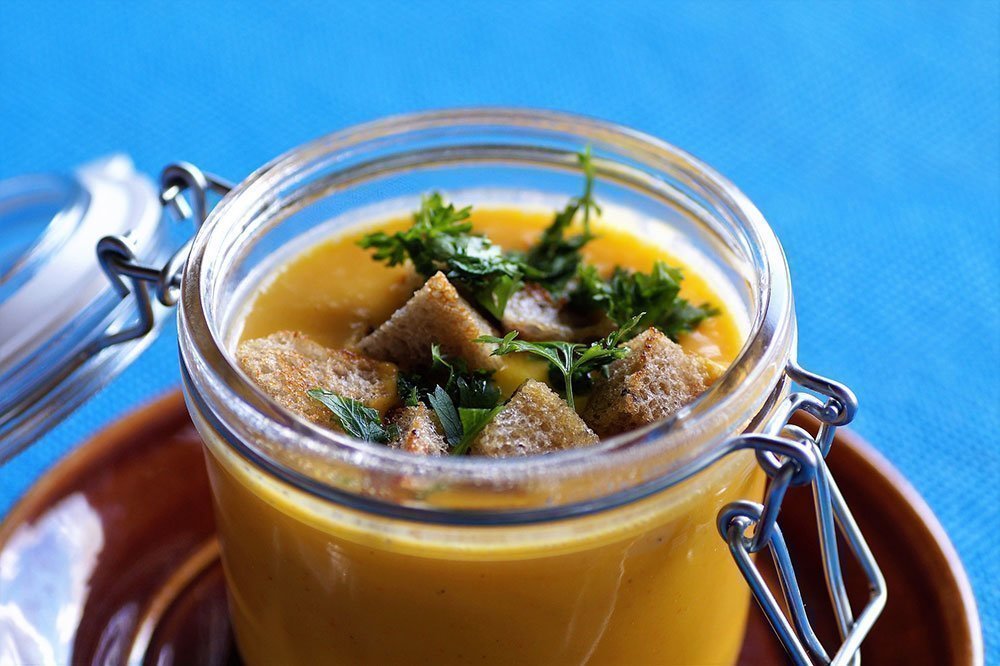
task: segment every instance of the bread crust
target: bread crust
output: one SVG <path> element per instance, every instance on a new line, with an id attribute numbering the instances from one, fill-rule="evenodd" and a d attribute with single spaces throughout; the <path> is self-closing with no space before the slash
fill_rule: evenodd
<path id="1" fill-rule="evenodd" d="M 587 424 L 602 438 L 622 433 L 667 418 L 699 396 L 720 374 L 722 367 L 698 355 L 684 351 L 682 347 L 656 328 L 650 328 L 625 344 L 631 350 L 627 356 L 608 365 L 608 376 L 597 379 L 582 415 Z"/>
<path id="2" fill-rule="evenodd" d="M 502 320 L 504 330 L 517 330 L 521 339 L 532 341 L 555 340 L 577 342 L 595 340 L 608 334 L 615 329 L 614 323 L 605 316 L 594 317 L 587 321 L 577 321 L 581 317 L 572 317 L 565 310 L 564 303 L 556 300 L 547 289 L 535 283 L 528 283 L 508 300 Z"/>
<path id="3" fill-rule="evenodd" d="M 434 275 L 400 308 L 384 323 L 358 343 L 358 349 L 371 357 L 392 362 L 409 371 L 429 364 L 431 360 L 430 349 L 432 343 L 439 344 L 444 355 L 461 358 L 473 369 L 498 369 L 502 363 L 498 357 L 490 356 L 496 346 L 472 342 L 478 336 L 498 334 L 493 326 L 457 293 L 455 287 L 439 272 Z"/>
<path id="4" fill-rule="evenodd" d="M 507 457 L 540 454 L 566 449 L 587 446 L 597 443 L 598 437 L 566 402 L 544 383 L 529 379 L 517 389 L 507 404 L 482 431 L 476 438 L 471 449 L 472 454 L 493 457 Z"/>
<path id="5" fill-rule="evenodd" d="M 398 401 L 397 384 L 398 371 L 395 365 L 367 357 L 355 351 L 327 348 L 298 331 L 280 331 L 265 337 L 242 342 L 237 349 L 237 361 L 246 374 L 268 395 L 280 405 L 312 422 L 326 426 L 336 425 L 329 409 L 308 395 L 307 391 L 318 388 L 329 390 L 343 396 L 355 399 L 383 413 Z"/>
<path id="6" fill-rule="evenodd" d="M 417 406 L 405 407 L 393 411 L 390 416 L 390 422 L 396 425 L 400 431 L 398 439 L 390 442 L 390 447 L 421 455 L 442 455 L 448 452 L 448 446 L 442 429 L 437 418 L 431 410 L 421 402 Z"/>

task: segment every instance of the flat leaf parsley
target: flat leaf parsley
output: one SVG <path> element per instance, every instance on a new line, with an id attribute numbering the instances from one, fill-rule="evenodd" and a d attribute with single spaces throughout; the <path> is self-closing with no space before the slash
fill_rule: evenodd
<path id="1" fill-rule="evenodd" d="M 640 314 L 604 338 L 588 345 L 563 341 L 530 342 L 518 339 L 518 331 L 513 331 L 500 338 L 493 336 L 480 336 L 475 342 L 496 344 L 497 348 L 492 353 L 497 356 L 521 352 L 541 357 L 548 361 L 552 367 L 562 375 L 566 394 L 566 402 L 575 409 L 574 382 L 579 382 L 593 372 L 601 369 L 616 360 L 625 357 L 629 351 L 627 347 L 619 346 L 624 337 L 633 329 L 642 317 Z"/>
<path id="2" fill-rule="evenodd" d="M 383 424 L 382 419 L 378 411 L 365 405 L 357 400 L 340 395 L 324 389 L 312 389 L 307 392 L 309 396 L 317 400 L 329 408 L 338 422 L 346 433 L 357 439 L 364 441 L 385 444 L 399 437 L 399 430 L 397 426 Z"/>
<path id="3" fill-rule="evenodd" d="M 524 256 L 524 271 L 527 278 L 542 285 L 554 293 L 561 291 L 576 274 L 583 262 L 582 248 L 596 237 L 591 231 L 590 222 L 592 213 L 600 214 L 601 210 L 593 197 L 594 171 L 589 145 L 577 158 L 585 176 L 584 190 L 581 196 L 572 198 L 563 210 L 557 213 L 551 225 L 546 228 L 539 240 Z M 569 236 L 565 235 L 579 213 L 583 232 Z"/>
<path id="4" fill-rule="evenodd" d="M 413 406 L 423 400 L 433 409 L 441 424 L 451 455 L 461 455 L 467 453 L 475 437 L 493 418 L 504 405 L 500 390 L 491 378 L 492 372 L 483 370 L 470 370 L 462 359 L 448 359 L 443 356 L 437 344 L 431 346 L 432 365 L 425 375 L 415 374 L 401 375 L 399 381 L 399 391 L 406 404 Z"/>

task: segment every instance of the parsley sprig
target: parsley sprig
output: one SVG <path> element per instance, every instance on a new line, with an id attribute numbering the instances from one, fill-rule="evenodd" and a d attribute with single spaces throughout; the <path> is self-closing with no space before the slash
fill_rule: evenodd
<path id="1" fill-rule="evenodd" d="M 642 317 L 642 313 L 602 339 L 590 344 L 555 341 L 531 342 L 518 339 L 518 331 L 512 331 L 501 338 L 493 336 L 480 336 L 475 342 L 496 344 L 497 348 L 491 354 L 498 356 L 520 352 L 532 354 L 547 360 L 554 369 L 561 374 L 564 382 L 566 400 L 570 407 L 575 408 L 574 383 L 580 383 L 593 372 L 600 370 L 615 360 L 625 357 L 629 352 L 627 347 L 619 346 L 623 339 L 638 323 Z"/>
<path id="2" fill-rule="evenodd" d="M 452 203 L 446 204 L 440 194 L 434 193 L 423 198 L 420 209 L 414 214 L 412 227 L 390 235 L 380 231 L 366 235 L 358 242 L 361 247 L 375 250 L 373 258 L 394 267 L 409 259 L 417 271 L 427 278 L 440 271 L 496 318 L 501 318 L 507 302 L 520 286 L 523 273 L 520 261 L 507 255 L 485 236 L 473 234 L 469 219 L 471 207 L 456 209 Z"/>
<path id="3" fill-rule="evenodd" d="M 398 392 L 405 405 L 414 406 L 422 401 L 426 401 L 429 394 L 433 393 L 437 386 L 441 386 L 458 405 L 469 407 L 492 407 L 501 399 L 501 391 L 492 379 L 492 370 L 470 369 L 462 358 L 446 358 L 442 353 L 439 345 L 433 343 L 430 348 L 431 356 L 431 365 L 422 372 L 400 373 L 398 380 Z"/>
<path id="4" fill-rule="evenodd" d="M 527 278 L 544 286 L 554 293 L 562 290 L 576 274 L 583 261 L 582 248 L 596 237 L 591 231 L 590 222 L 592 213 L 600 214 L 601 210 L 593 197 L 594 171 L 590 146 L 577 156 L 579 164 L 585 175 L 584 191 L 580 196 L 572 198 L 562 211 L 557 213 L 551 225 L 545 229 L 539 240 L 524 256 L 524 271 Z M 579 213 L 581 217 L 582 233 L 567 236 L 566 234 Z"/>
<path id="5" fill-rule="evenodd" d="M 414 406 L 421 401 L 426 402 L 434 411 L 444 431 L 452 455 L 463 455 L 468 452 L 475 437 L 493 418 L 503 406 L 501 392 L 491 378 L 492 372 L 484 370 L 470 370 L 463 360 L 444 358 L 438 345 L 434 344 L 431 348 L 432 365 L 425 375 L 415 374 L 401 375 L 399 381 L 399 391 L 406 404 Z"/>
<path id="6" fill-rule="evenodd" d="M 578 272 L 577 286 L 570 296 L 570 302 L 580 309 L 603 309 L 615 323 L 621 325 L 632 320 L 639 313 L 643 313 L 636 328 L 636 333 L 655 325 L 676 342 L 679 334 L 693 330 L 706 318 L 719 314 L 719 310 L 710 304 L 693 305 L 678 295 L 683 277 L 681 270 L 670 266 L 662 261 L 656 261 L 650 273 L 636 272 L 617 267 L 608 280 L 602 279 L 594 266 L 582 266 Z"/>
<path id="7" fill-rule="evenodd" d="M 440 270 L 496 319 L 501 319 L 509 299 L 519 290 L 526 279 L 536 282 L 554 292 L 562 290 L 582 264 L 581 248 L 595 238 L 590 229 L 591 215 L 601 212 L 593 196 L 594 170 L 589 147 L 577 157 L 585 176 L 584 193 L 571 199 L 565 208 L 556 215 L 537 243 L 525 253 L 505 252 L 484 236 L 473 233 L 469 220 L 471 207 L 457 209 L 437 192 L 424 197 L 409 229 L 390 234 L 380 231 L 365 235 L 359 242 L 360 247 L 375 250 L 373 258 L 394 267 L 409 259 L 417 271 L 427 278 Z M 582 216 L 583 231 L 579 234 L 566 235 L 578 213 Z"/>
<path id="8" fill-rule="evenodd" d="M 477 435 L 495 416 L 502 408 L 504 404 L 498 404 L 490 408 L 467 407 L 457 406 L 446 390 L 439 385 L 433 392 L 428 395 L 428 400 L 438 417 L 444 431 L 451 455 L 463 455 L 467 453 Z"/>
<path id="9" fill-rule="evenodd" d="M 433 409 L 441 424 L 452 455 L 466 455 L 476 436 L 504 406 L 500 389 L 492 380 L 490 370 L 469 370 L 462 359 L 446 359 L 437 344 L 431 346 L 432 365 L 427 375 L 411 374 L 399 376 L 399 393 L 405 405 L 414 407 L 423 400 Z M 324 389 L 312 389 L 307 392 L 309 396 L 319 401 L 331 410 L 335 418 L 347 434 L 363 441 L 385 444 L 400 438 L 399 428 L 393 424 L 384 424 L 378 411 L 358 401 Z"/>
<path id="10" fill-rule="evenodd" d="M 709 304 L 694 305 L 679 296 L 682 272 L 659 261 L 648 274 L 617 267 L 608 279 L 602 278 L 596 267 L 584 263 L 582 249 L 597 236 L 591 230 L 591 217 L 602 212 L 594 197 L 595 170 L 588 146 L 577 158 L 585 177 L 583 192 L 570 200 L 527 253 L 507 252 L 484 236 L 473 233 L 470 218 L 471 207 L 457 209 L 436 193 L 424 198 L 410 228 L 393 234 L 378 232 L 367 234 L 358 242 L 362 247 L 375 250 L 374 258 L 393 266 L 409 261 L 426 278 L 441 270 L 465 294 L 496 319 L 501 321 L 509 299 L 527 282 L 535 282 L 561 297 L 568 295 L 569 308 L 581 312 L 604 311 L 619 327 L 644 312 L 636 331 L 655 325 L 675 341 L 680 334 L 695 329 L 704 319 L 718 314 L 719 310 Z M 570 229 L 578 217 L 582 226 L 580 233 L 570 234 Z"/>
<path id="11" fill-rule="evenodd" d="M 330 409 L 334 416 L 346 433 L 359 440 L 384 444 L 399 438 L 399 428 L 393 424 L 385 425 L 378 411 L 365 405 L 360 401 L 323 389 L 312 389 L 307 392 L 309 396 L 317 400 Z"/>

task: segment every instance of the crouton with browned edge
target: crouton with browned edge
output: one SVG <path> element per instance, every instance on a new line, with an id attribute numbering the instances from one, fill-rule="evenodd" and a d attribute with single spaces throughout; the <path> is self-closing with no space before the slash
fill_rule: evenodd
<path id="1" fill-rule="evenodd" d="M 384 323 L 358 343 L 358 348 L 368 356 L 395 363 L 408 371 L 431 363 L 431 343 L 437 343 L 446 356 L 462 358 L 472 369 L 498 369 L 502 363 L 498 358 L 490 356 L 496 346 L 472 342 L 475 338 L 485 335 L 496 335 L 494 328 L 460 296 L 455 288 L 442 273 L 438 271 L 399 309 Z"/>
<path id="2" fill-rule="evenodd" d="M 502 320 L 504 330 L 517 330 L 521 339 L 532 341 L 544 341 L 555 340 L 576 342 L 593 340 L 603 337 L 615 329 L 615 324 L 602 313 L 592 316 L 574 314 L 567 311 L 564 302 L 557 301 L 547 289 L 535 283 L 527 283 L 508 300 Z"/>
<path id="3" fill-rule="evenodd" d="M 241 367 L 260 388 L 282 406 L 317 424 L 331 425 L 333 418 L 329 409 L 306 393 L 318 387 L 358 400 L 368 406 L 383 412 L 397 402 L 397 368 L 393 364 L 372 359 L 353 351 L 330 349 L 317 343 L 304 334 L 296 331 L 280 331 L 263 338 L 245 341 L 237 347 L 237 359 Z"/>
<path id="4" fill-rule="evenodd" d="M 599 439 L 568 404 L 545 384 L 534 380 L 528 380 L 518 388 L 507 404 L 482 431 L 476 438 L 471 449 L 471 454 L 495 457 L 508 457 L 545 453 L 595 444 Z"/>
<path id="5" fill-rule="evenodd" d="M 602 438 L 621 433 L 667 418 L 699 396 L 722 372 L 721 366 L 696 354 L 689 353 L 658 329 L 651 328 L 626 343 L 631 353 L 608 366 L 608 376 L 597 379 L 582 414 L 584 421 Z"/>
<path id="6" fill-rule="evenodd" d="M 430 409 L 422 403 L 415 406 L 402 408 L 394 411 L 390 416 L 390 422 L 398 427 L 400 432 L 398 438 L 390 443 L 390 447 L 422 455 L 440 455 L 448 452 L 448 446 L 445 437 L 436 417 Z"/>

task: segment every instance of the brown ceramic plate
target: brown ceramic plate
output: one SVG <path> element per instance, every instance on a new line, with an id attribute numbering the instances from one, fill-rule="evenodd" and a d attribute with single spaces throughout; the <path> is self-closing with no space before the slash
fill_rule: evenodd
<path id="1" fill-rule="evenodd" d="M 147 664 L 213 664 L 240 663 L 231 639 L 202 451 L 179 394 L 174 393 L 122 419 L 68 456 L 31 489 L 0 525 L 0 663 Z M 889 605 L 861 650 L 868 664 L 965 665 L 982 664 L 982 635 L 970 587 L 953 547 L 927 505 L 895 469 L 856 435 L 841 433 L 828 461 L 887 578 Z M 795 560 L 810 611 L 828 606 L 821 579 L 811 498 L 807 491 L 796 491 L 786 501 L 780 519 Z M 785 659 L 761 613 L 753 611 L 740 664 L 782 664 Z M 836 644 L 831 618 L 815 618 L 821 639 Z M 860 583 L 860 573 L 847 567 L 847 581 Z"/>

